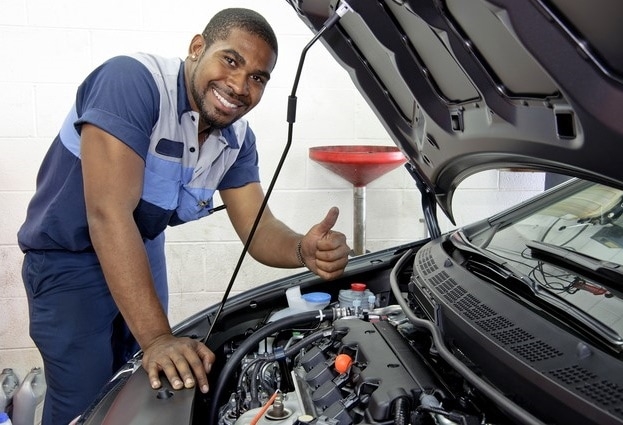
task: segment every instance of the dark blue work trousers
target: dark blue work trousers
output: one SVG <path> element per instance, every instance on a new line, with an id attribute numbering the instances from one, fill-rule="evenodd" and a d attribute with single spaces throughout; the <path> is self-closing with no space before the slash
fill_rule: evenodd
<path id="1" fill-rule="evenodd" d="M 67 424 L 85 410 L 112 376 L 114 372 L 140 349 L 129 331 L 110 293 L 95 252 L 74 253 L 63 251 L 29 251 L 25 255 L 22 271 L 29 305 L 30 323 L 30 335 L 42 356 L 47 387 L 43 412 L 42 425 L 52 425 Z M 164 254 L 164 235 L 146 243 L 156 289 L 166 312 L 168 295 Z"/>

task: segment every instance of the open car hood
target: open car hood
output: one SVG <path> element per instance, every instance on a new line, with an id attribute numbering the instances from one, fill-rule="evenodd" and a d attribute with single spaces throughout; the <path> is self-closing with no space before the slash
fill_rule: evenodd
<path id="1" fill-rule="evenodd" d="M 479 171 L 497 168 L 535 169 L 584 178 L 620 187 L 623 180 L 623 168 L 616 158 L 623 158 L 623 32 L 623 4 L 618 0 L 366 0 L 346 0 L 351 9 L 321 39 L 325 46 L 350 75 L 355 84 L 444 212 L 453 221 L 451 206 L 453 192 L 462 180 Z M 338 6 L 338 0 L 288 0 L 303 21 L 316 33 Z"/>

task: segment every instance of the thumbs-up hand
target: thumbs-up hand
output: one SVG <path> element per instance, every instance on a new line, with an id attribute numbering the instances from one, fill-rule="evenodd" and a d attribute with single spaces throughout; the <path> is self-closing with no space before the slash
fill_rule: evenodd
<path id="1" fill-rule="evenodd" d="M 339 277 L 343 272 L 348 262 L 348 256 L 350 249 L 347 244 L 345 234 L 332 230 L 339 216 L 339 211 L 337 207 L 332 207 L 321 222 L 313 226 L 303 238 L 301 242 L 301 256 L 306 266 L 313 272 L 324 279 L 329 280 Z"/>

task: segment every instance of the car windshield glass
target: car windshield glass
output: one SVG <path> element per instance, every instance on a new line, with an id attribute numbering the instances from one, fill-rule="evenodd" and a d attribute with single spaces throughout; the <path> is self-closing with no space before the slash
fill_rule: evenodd
<path id="1" fill-rule="evenodd" d="M 496 232 L 485 248 L 508 261 L 513 267 L 528 276 L 543 289 L 564 299 L 592 316 L 621 335 L 623 335 L 623 301 L 618 292 L 609 287 L 607 279 L 600 279 L 598 274 L 589 274 L 558 261 L 550 261 L 546 258 L 535 256 L 529 247 L 532 241 L 553 246 L 588 256 L 608 263 L 611 267 L 623 269 L 623 191 L 596 183 L 570 194 L 503 228 Z"/>

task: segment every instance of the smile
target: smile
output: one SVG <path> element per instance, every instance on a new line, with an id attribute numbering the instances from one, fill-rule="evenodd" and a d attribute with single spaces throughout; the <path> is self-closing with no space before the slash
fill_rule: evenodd
<path id="1" fill-rule="evenodd" d="M 232 103 L 227 100 L 214 89 L 212 89 L 212 92 L 222 105 L 229 109 L 237 109 L 241 107 L 243 105 L 237 105 Z"/>

